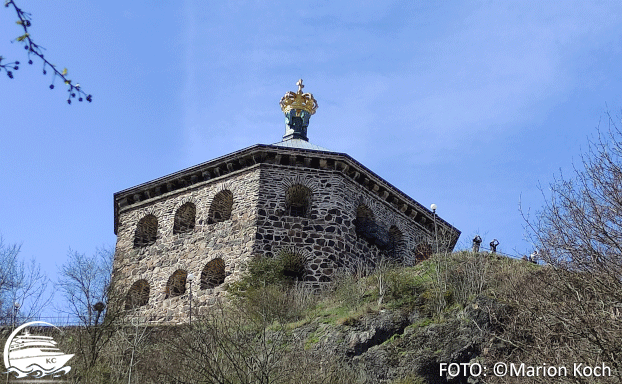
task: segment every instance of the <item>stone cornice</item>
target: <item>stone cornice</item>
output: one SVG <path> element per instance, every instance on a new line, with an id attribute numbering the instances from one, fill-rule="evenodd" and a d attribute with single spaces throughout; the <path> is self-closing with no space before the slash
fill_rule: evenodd
<path id="1" fill-rule="evenodd" d="M 290 148 L 273 145 L 258 144 L 235 152 L 121 191 L 114 194 L 114 231 L 117 235 L 119 215 L 121 209 L 130 208 L 144 201 L 159 198 L 172 192 L 179 192 L 183 189 L 219 179 L 223 176 L 246 169 L 257 164 L 265 163 L 317 169 L 332 170 L 338 171 L 367 189 L 425 228 L 433 229 L 434 213 L 392 185 L 347 154 L 307 149 Z M 452 248 L 460 235 L 460 231 L 436 215 L 437 225 L 453 235 Z"/>

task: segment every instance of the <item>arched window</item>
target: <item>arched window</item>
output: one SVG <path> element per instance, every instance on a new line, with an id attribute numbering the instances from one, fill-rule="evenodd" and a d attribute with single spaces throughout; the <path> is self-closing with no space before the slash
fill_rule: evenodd
<path id="1" fill-rule="evenodd" d="M 369 245 L 374 245 L 383 250 L 388 247 L 389 239 L 389 235 L 386 229 L 375 222 L 373 212 L 365 205 L 362 204 L 357 207 L 357 217 L 354 222 L 356 234 L 365 240 L 366 240 Z"/>
<path id="2" fill-rule="evenodd" d="M 289 216 L 302 217 L 307 217 L 310 211 L 311 199 L 312 192 L 309 188 L 299 184 L 297 184 L 288 188 L 286 192 L 286 211 Z"/>
<path id="3" fill-rule="evenodd" d="M 216 195 L 213 200 L 208 214 L 208 224 L 216 223 L 225 221 L 230 219 L 232 210 L 233 202 L 233 195 L 231 191 L 227 190 L 223 190 Z"/>
<path id="4" fill-rule="evenodd" d="M 125 309 L 127 310 L 135 308 L 146 305 L 148 303 L 150 290 L 149 284 L 146 280 L 142 279 L 135 282 L 131 287 L 128 292 L 126 296 L 125 305 Z"/>
<path id="5" fill-rule="evenodd" d="M 193 230 L 195 226 L 195 222 L 196 210 L 195 204 L 189 202 L 184 204 L 176 211 L 174 219 L 173 234 L 188 232 Z"/>
<path id="6" fill-rule="evenodd" d="M 225 279 L 225 265 L 224 260 L 220 258 L 216 258 L 207 263 L 204 268 L 201 274 L 201 282 L 200 289 L 210 289 L 215 287 L 223 283 Z"/>
<path id="7" fill-rule="evenodd" d="M 415 248 L 415 258 L 416 262 L 427 260 L 432 254 L 432 247 L 430 244 L 424 243 L 419 243 Z"/>
<path id="8" fill-rule="evenodd" d="M 172 297 L 179 296 L 184 294 L 186 290 L 186 282 L 187 272 L 183 270 L 177 270 L 172 274 L 168 280 L 166 287 L 166 298 Z"/>
<path id="9" fill-rule="evenodd" d="M 371 238 L 371 235 L 374 231 L 375 225 L 373 212 L 368 207 L 361 203 L 357 208 L 357 213 L 355 223 L 355 229 L 357 234 L 362 235 L 367 238 Z"/>
<path id="10" fill-rule="evenodd" d="M 402 256 L 401 254 L 402 250 L 402 237 L 403 239 L 402 232 L 396 227 L 398 226 L 392 225 L 389 230 L 389 240 L 387 248 L 387 252 L 389 257 L 395 260 L 400 260 Z"/>
<path id="11" fill-rule="evenodd" d="M 157 236 L 157 231 L 158 223 L 157 219 L 153 214 L 149 214 L 141 219 L 138 223 L 136 229 L 134 239 L 134 247 L 136 248 L 148 246 L 154 244 L 156 240 Z"/>
<path id="12" fill-rule="evenodd" d="M 306 273 L 305 256 L 299 249 L 293 248 L 284 248 L 277 253 L 276 257 L 280 259 L 280 262 L 283 267 L 283 275 L 288 279 L 294 281 L 300 281 L 304 280 Z"/>

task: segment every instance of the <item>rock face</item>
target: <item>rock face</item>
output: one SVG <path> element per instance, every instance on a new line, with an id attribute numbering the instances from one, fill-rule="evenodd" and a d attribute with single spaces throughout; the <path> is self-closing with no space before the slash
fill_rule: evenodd
<path id="1" fill-rule="evenodd" d="M 337 356 L 344 356 L 361 374 L 360 381 L 367 383 L 391 383 L 408 378 L 421 378 L 427 383 L 466 383 L 474 384 L 483 382 L 480 377 L 471 377 L 461 374 L 453 377 L 440 372 L 440 363 L 455 364 L 481 362 L 478 358 L 485 357 L 487 347 L 493 339 L 494 328 L 488 314 L 501 306 L 490 298 L 479 296 L 467 308 L 447 313 L 444 321 L 434 322 L 429 318 L 422 317 L 416 312 L 407 314 L 399 310 L 384 310 L 379 313 L 363 315 L 355 325 L 338 325 L 312 324 L 298 331 L 308 339 L 310 334 L 322 334 L 312 348 L 318 351 L 318 360 L 322 360 L 322 351 L 331 350 L 337 352 Z"/>

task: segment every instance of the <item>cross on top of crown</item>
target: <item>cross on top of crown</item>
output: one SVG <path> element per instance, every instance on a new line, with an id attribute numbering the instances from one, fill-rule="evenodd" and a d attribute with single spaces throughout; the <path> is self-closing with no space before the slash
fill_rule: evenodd
<path id="1" fill-rule="evenodd" d="M 296 84 L 298 88 L 297 92 L 290 91 L 286 93 L 280 101 L 280 105 L 282 110 L 285 114 L 292 110 L 296 110 L 299 115 L 303 110 L 308 112 L 311 116 L 314 114 L 317 108 L 317 102 L 311 93 L 303 93 L 303 89 L 304 87 L 302 78 Z"/>

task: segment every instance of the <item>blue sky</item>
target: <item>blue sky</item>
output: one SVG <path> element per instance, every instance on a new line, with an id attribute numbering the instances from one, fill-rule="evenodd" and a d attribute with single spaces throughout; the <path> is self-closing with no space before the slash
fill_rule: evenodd
<path id="1" fill-rule="evenodd" d="M 46 49 L 45 55 L 93 96 L 93 103 L 67 105 L 65 88 L 57 80 L 55 90 L 48 89 L 52 77 L 42 75 L 40 61 L 29 67 L 23 48 L 10 41 L 21 34 L 13 10 L 0 8 L 0 55 L 23 62 L 12 80 L 0 75 L 0 232 L 7 243 L 22 242 L 22 256 L 36 258 L 54 280 L 57 266 L 66 260 L 68 248 L 91 254 L 97 246 L 113 245 L 113 193 L 254 144 L 279 142 L 285 129 L 278 101 L 301 78 L 320 106 L 310 122 L 309 137 L 314 144 L 347 153 L 425 206 L 437 203 L 439 215 L 463 232 L 458 246 L 465 247 L 478 232 L 486 243 L 497 237 L 500 251 L 512 254 L 530 252 L 533 246 L 524 240 L 524 222 L 518 210 L 519 201 L 533 212 L 544 203 L 538 184 L 545 188 L 561 170 L 568 175 L 608 109 L 617 117 L 622 106 L 622 3 L 615 1 L 508 1 L 430 2 L 426 1 L 328 2 L 105 1 L 69 0 L 58 2 L 21 0 L 17 3 L 32 14 L 31 36 Z"/>

